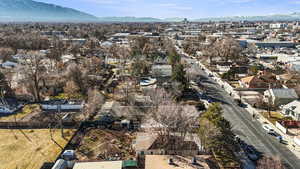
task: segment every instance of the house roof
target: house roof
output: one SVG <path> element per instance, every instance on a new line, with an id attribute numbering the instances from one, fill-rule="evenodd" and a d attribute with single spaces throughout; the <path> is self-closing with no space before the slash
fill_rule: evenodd
<path id="1" fill-rule="evenodd" d="M 145 169 L 160 169 L 158 168 L 167 169 L 193 169 L 197 168 L 197 166 L 193 167 L 193 166 L 188 164 L 188 162 L 181 160 L 177 160 L 177 158 L 176 156 L 162 155 L 146 155 L 145 160 Z M 171 157 L 176 165 L 170 165 L 168 162 Z M 204 167 L 207 169 L 208 165 L 207 167 Z"/>
<path id="2" fill-rule="evenodd" d="M 245 83 L 249 84 L 254 78 L 255 80 L 255 76 L 250 76 L 248 77 L 243 78 L 240 80 L 244 83 Z"/>
<path id="3" fill-rule="evenodd" d="M 281 80 L 285 80 L 283 81 L 290 80 L 293 76 L 293 75 L 288 73 L 280 75 L 278 75 L 278 78 Z"/>
<path id="4" fill-rule="evenodd" d="M 150 133 L 144 133 L 140 132 L 138 133 L 137 134 L 137 138 L 136 136 L 135 144 L 133 146 L 136 151 L 140 151 L 147 150 L 150 148 L 157 138 L 158 136 L 156 134 Z"/>
<path id="5" fill-rule="evenodd" d="M 296 89 L 270 89 L 270 91 L 275 97 L 280 98 L 291 98 L 298 99 L 298 96 L 295 90 Z"/>
<path id="6" fill-rule="evenodd" d="M 75 169 L 122 169 L 122 161 L 106 161 L 102 162 L 81 162 L 75 163 L 74 167 L 72 168 Z"/>
<path id="7" fill-rule="evenodd" d="M 178 135 L 174 134 L 168 136 L 168 140 L 167 141 L 163 138 L 166 138 L 158 135 L 159 134 L 151 133 L 138 133 L 136 139 L 136 141 L 133 147 L 134 147 L 136 151 L 153 150 L 157 149 L 174 150 L 198 150 L 198 146 L 197 145 L 194 141 L 182 139 Z"/>
<path id="8" fill-rule="evenodd" d="M 283 109 L 290 109 L 294 111 L 295 112 L 296 112 L 300 113 L 300 101 L 296 100 L 283 106 Z"/>

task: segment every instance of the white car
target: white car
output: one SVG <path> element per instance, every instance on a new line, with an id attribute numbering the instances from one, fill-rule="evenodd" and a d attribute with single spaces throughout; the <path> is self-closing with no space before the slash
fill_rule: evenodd
<path id="1" fill-rule="evenodd" d="M 198 86 L 196 82 L 194 81 L 190 81 L 190 84 L 193 86 Z"/>
<path id="2" fill-rule="evenodd" d="M 269 125 L 265 124 L 261 126 L 264 128 L 262 129 L 267 130 L 265 131 L 269 134 L 271 134 L 275 133 L 274 129 Z"/>

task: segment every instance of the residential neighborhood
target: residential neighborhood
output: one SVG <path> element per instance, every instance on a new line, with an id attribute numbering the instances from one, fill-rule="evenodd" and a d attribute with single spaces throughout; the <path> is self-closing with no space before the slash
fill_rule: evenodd
<path id="1" fill-rule="evenodd" d="M 56 22 L 0 23 L 0 169 L 257 169 L 300 169 L 300 24 L 297 20 L 279 21 L 197 21 L 186 19 L 169 22 Z"/>

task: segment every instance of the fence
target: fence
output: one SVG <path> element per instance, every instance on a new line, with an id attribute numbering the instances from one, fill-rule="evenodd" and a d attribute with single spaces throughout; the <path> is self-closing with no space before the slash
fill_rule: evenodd
<path id="1" fill-rule="evenodd" d="M 3 129 L 47 129 L 51 127 L 52 128 L 60 128 L 61 126 L 64 128 L 77 128 L 80 126 L 80 122 L 63 122 L 62 124 L 59 122 L 52 122 L 48 123 L 40 122 L 0 122 L 0 128 Z"/>

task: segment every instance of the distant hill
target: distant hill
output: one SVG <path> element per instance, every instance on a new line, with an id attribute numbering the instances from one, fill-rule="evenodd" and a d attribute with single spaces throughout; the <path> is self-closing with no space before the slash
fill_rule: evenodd
<path id="1" fill-rule="evenodd" d="M 278 14 L 262 16 L 240 16 L 224 17 L 206 18 L 196 19 L 192 21 L 196 21 L 232 21 L 300 21 L 300 13 L 298 13 L 294 12 L 296 13 L 286 14 Z"/>
<path id="2" fill-rule="evenodd" d="M 180 22 L 184 20 L 184 18 L 170 18 L 162 19 L 150 17 L 134 17 L 129 16 L 125 17 L 99 17 L 99 22 Z"/>
<path id="3" fill-rule="evenodd" d="M 80 11 L 51 4 L 39 2 L 31 0 L 0 0 L 0 22 L 88 22 L 97 21 L 98 18 L 89 14 Z"/>
<path id="4" fill-rule="evenodd" d="M 292 13 L 290 14 L 278 14 L 262 16 L 242 16 L 222 17 L 218 17 L 204 18 L 189 20 L 191 21 L 198 22 L 217 21 L 300 21 L 300 13 Z M 184 20 L 184 18 L 169 18 L 163 19 L 147 17 L 100 17 L 99 20 L 101 22 L 180 22 Z"/>
<path id="5" fill-rule="evenodd" d="M 129 17 L 99 17 L 99 22 L 163 22 L 163 20 L 157 18 L 147 17 L 133 17 L 127 16 Z"/>
<path id="6" fill-rule="evenodd" d="M 0 22 L 179 22 L 183 21 L 183 18 L 169 18 L 163 19 L 148 17 L 97 17 L 74 9 L 63 7 L 57 5 L 34 1 L 35 0 L 0 0 Z M 227 17 L 203 18 L 191 20 L 192 21 L 200 22 L 207 21 L 291 21 L 300 20 L 300 13 L 292 13 L 290 14 L 281 14 L 261 16 L 239 16 Z"/>

